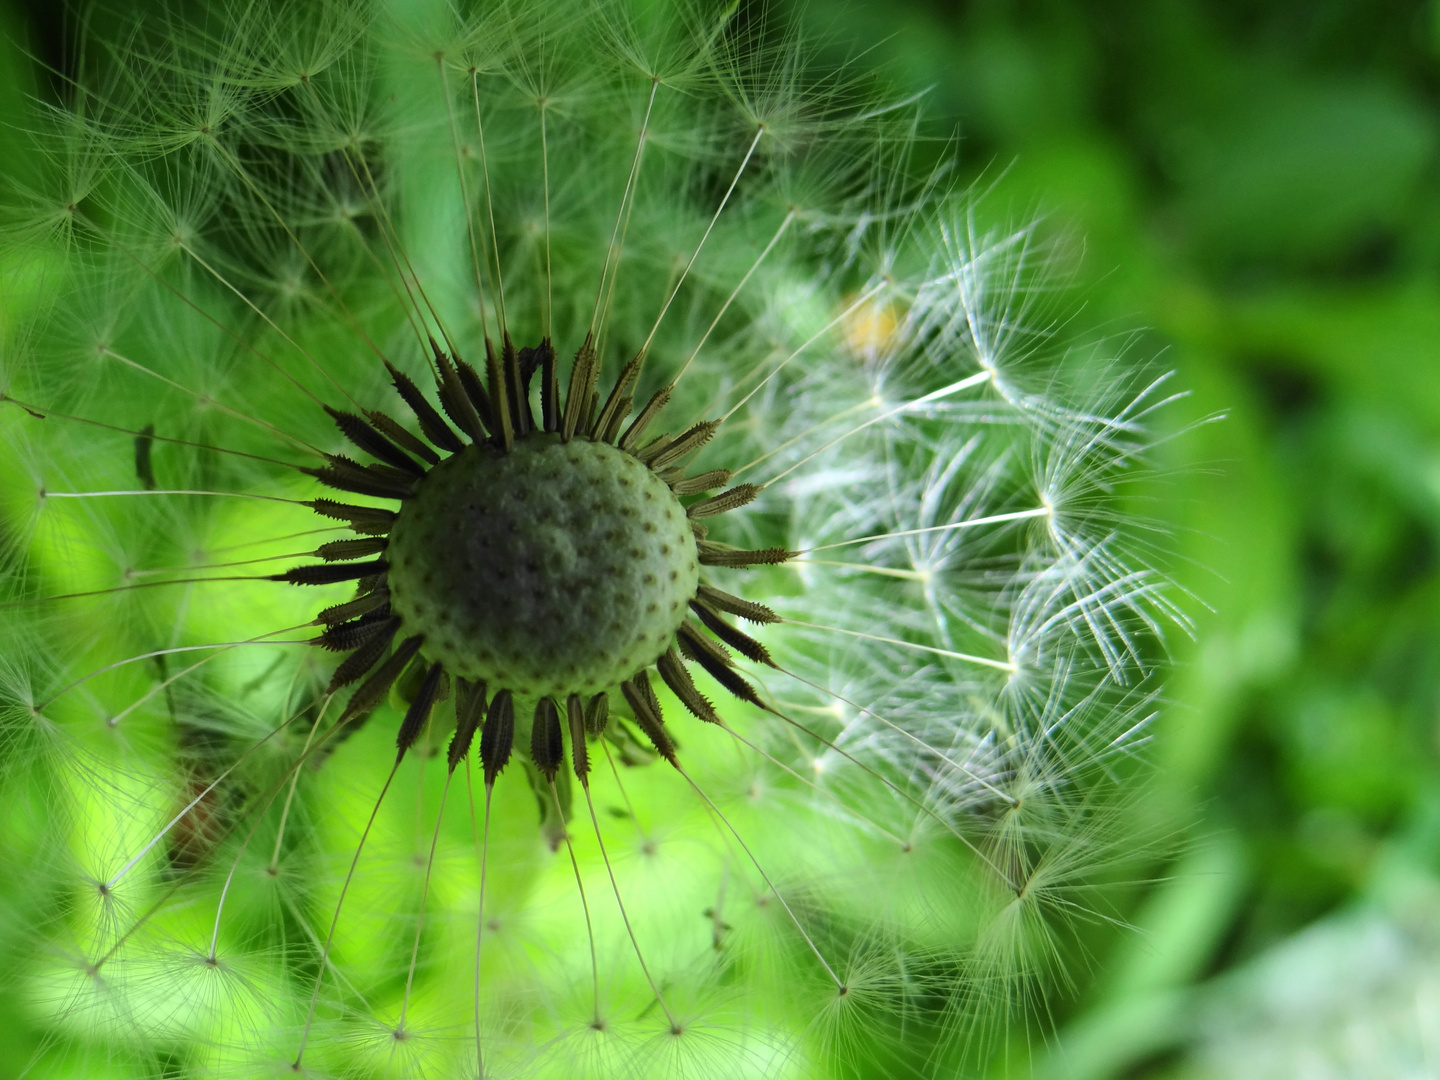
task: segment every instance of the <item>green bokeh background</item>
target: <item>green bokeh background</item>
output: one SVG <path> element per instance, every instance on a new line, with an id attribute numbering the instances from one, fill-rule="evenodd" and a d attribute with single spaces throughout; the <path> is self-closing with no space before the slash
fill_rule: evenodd
<path id="1" fill-rule="evenodd" d="M 1196 640 L 1175 642 L 1178 669 L 1151 752 L 1160 776 L 1135 813 L 1178 837 L 1173 858 L 1151 862 L 1123 914 L 1136 928 L 1094 930 L 1072 992 L 1057 1003 L 1053 1031 L 996 1068 L 998 1074 L 1083 1078 L 1208 1078 L 1206 1014 L 1241 999 L 1256 963 L 1284 966 L 1286 942 L 1361 917 L 1411 927 L 1406 899 L 1440 876 L 1440 57 L 1440 4 L 1390 0 L 889 0 L 841 6 L 814 0 L 797 13 L 838 58 L 881 67 L 902 92 L 925 92 L 936 156 L 957 145 L 962 175 L 984 191 L 983 212 L 1000 217 L 1039 214 L 1067 260 L 1078 260 L 1053 300 L 1077 338 L 1120 337 L 1134 356 L 1156 356 L 1190 395 L 1170 418 L 1180 434 L 1159 449 L 1151 500 L 1136 508 L 1170 530 L 1174 575 L 1195 598 Z M 32 76 L 16 43 L 50 56 L 69 31 L 48 0 L 0 5 L 0 118 L 17 119 Z M 0 131 L 0 170 L 24 170 L 12 133 Z M 1348 967 L 1340 934 L 1334 970 Z"/>

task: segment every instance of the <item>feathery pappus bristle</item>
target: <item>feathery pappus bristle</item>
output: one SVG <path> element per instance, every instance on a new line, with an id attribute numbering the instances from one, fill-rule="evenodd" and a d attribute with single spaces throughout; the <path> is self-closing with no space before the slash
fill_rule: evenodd
<path id="1" fill-rule="evenodd" d="M 15 817 L 3 858 L 32 882 L 1 988 L 26 1004 L 27 1075 L 349 1075 L 497 1077 L 966 1075 L 1054 982 L 1088 889 L 1129 846 L 1117 810 L 1157 705 L 1165 637 L 1188 624 L 1119 493 L 1139 474 L 1168 390 L 1117 359 L 1087 380 L 1063 380 L 1032 297 L 1043 249 L 1031 226 L 1007 227 L 939 172 L 915 165 L 914 107 L 878 98 L 869 80 L 824 70 L 765 5 L 570 0 L 469 5 L 324 2 L 228 4 L 197 23 L 175 12 L 83 49 L 58 98 L 33 103 L 31 169 L 5 191 L 0 236 L 13 289 L 0 312 L 0 717 L 0 787 Z"/>

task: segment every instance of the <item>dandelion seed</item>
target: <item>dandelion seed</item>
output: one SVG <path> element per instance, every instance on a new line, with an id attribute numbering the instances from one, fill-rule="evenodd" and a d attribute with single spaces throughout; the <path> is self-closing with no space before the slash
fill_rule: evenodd
<path id="1" fill-rule="evenodd" d="M 1039 248 L 1031 229 L 986 229 L 968 195 L 912 167 L 914 111 L 815 67 L 774 15 L 753 7 L 500 4 L 470 18 L 438 3 L 385 11 L 329 0 L 321 4 L 239 5 L 204 25 L 147 21 L 77 71 L 61 102 L 35 106 L 42 183 L 6 194 L 10 272 L 31 299 L 6 312 L 0 416 L 4 465 L 0 780 L 18 821 L 7 853 L 57 904 L 19 914 L 26 941 L 10 978 L 36 1019 L 35 1077 L 104 1060 L 205 1075 L 846 1076 L 874 1067 L 957 1073 L 1059 971 L 1067 927 L 1090 916 L 1083 890 L 1113 852 L 1126 763 L 1153 716 L 1158 644 L 1185 619 L 1120 512 L 1117 491 L 1138 471 L 1161 388 L 1135 391 L 1117 363 L 1100 389 L 1066 397 L 1029 303 Z"/>

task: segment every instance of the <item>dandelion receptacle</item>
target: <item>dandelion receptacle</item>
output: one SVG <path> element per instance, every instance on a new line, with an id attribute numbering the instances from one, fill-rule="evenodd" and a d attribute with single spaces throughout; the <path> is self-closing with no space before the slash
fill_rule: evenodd
<path id="1" fill-rule="evenodd" d="M 1133 841 L 1115 830 L 1134 756 L 1155 710 L 1157 644 L 1183 620 L 1122 502 L 1168 392 L 1120 363 L 1065 366 L 1036 297 L 1048 255 L 1031 228 L 990 225 L 948 171 L 916 165 L 916 114 L 854 71 L 821 72 L 776 13 L 758 5 L 325 2 L 142 17 L 122 35 L 84 42 L 28 119 L 30 165 L 4 191 L 0 660 L 6 865 L 24 869 L 25 888 L 5 893 L 8 956 L 0 990 L 22 1019 L 20 1076 L 845 1077 L 966 1075 L 1055 981 L 1094 877 Z"/>

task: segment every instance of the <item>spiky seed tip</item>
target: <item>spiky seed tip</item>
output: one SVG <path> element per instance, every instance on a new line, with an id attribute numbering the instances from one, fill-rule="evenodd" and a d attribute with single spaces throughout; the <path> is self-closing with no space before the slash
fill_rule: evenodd
<path id="1" fill-rule="evenodd" d="M 602 692 L 594 695 L 586 705 L 585 710 L 585 728 L 587 735 L 593 738 L 597 738 L 604 734 L 608 721 L 609 711 L 609 703 L 608 694 Z"/>
<path id="2" fill-rule="evenodd" d="M 702 565 L 730 568 L 743 568 L 760 565 L 776 565 L 786 562 L 795 554 L 783 548 L 770 548 L 754 550 L 743 550 L 708 541 L 703 541 L 698 544 L 698 554 Z"/>
<path id="3" fill-rule="evenodd" d="M 728 469 L 715 469 L 689 477 L 684 476 L 684 469 L 680 467 L 679 474 L 673 481 L 662 475 L 677 496 L 699 494 L 723 486 L 733 473 Z"/>
<path id="4" fill-rule="evenodd" d="M 486 439 L 486 432 L 481 422 L 481 417 L 474 404 L 462 385 L 458 372 L 448 356 L 436 347 L 435 353 L 440 375 L 437 381 L 437 393 L 447 417 L 476 443 Z"/>
<path id="5" fill-rule="evenodd" d="M 713 438 L 720 426 L 720 420 L 711 420 L 697 423 L 678 437 L 669 445 L 651 459 L 650 464 L 652 468 L 659 470 L 674 464 L 703 447 Z"/>
<path id="6" fill-rule="evenodd" d="M 463 359 L 456 357 L 455 364 L 461 385 L 486 430 L 492 432 L 498 431 L 493 403 L 478 373 L 472 365 Z"/>
<path id="7" fill-rule="evenodd" d="M 706 584 L 701 584 L 698 589 L 697 599 L 710 607 L 758 624 L 773 623 L 779 621 L 779 616 L 767 606 L 743 599 Z"/>
<path id="8" fill-rule="evenodd" d="M 593 393 L 598 373 L 591 335 L 587 333 L 586 338 L 577 352 L 573 366 L 561 424 L 562 439 L 568 443 L 583 428 L 586 407 Z"/>
<path id="9" fill-rule="evenodd" d="M 553 783 L 558 772 L 564 761 L 563 731 L 557 707 L 553 699 L 547 696 L 540 699 L 535 708 L 532 727 L 531 756 L 533 762 L 547 781 Z"/>
<path id="10" fill-rule="evenodd" d="M 775 667 L 774 663 L 766 647 L 742 631 L 725 622 L 721 617 L 698 600 L 691 600 L 690 608 L 713 634 L 732 648 L 753 661 Z"/>
<path id="11" fill-rule="evenodd" d="M 397 392 L 414 413 L 424 435 L 436 448 L 456 454 L 464 448 L 465 444 L 428 401 L 413 380 L 386 361 L 385 365 Z"/>
<path id="12" fill-rule="evenodd" d="M 657 717 L 661 716 L 661 706 L 651 684 L 648 671 L 643 669 L 638 671 L 631 681 L 638 687 L 649 703 L 653 712 Z"/>
<path id="13" fill-rule="evenodd" d="M 580 694 L 572 693 L 567 697 L 566 706 L 567 722 L 570 738 L 573 768 L 577 778 L 582 784 L 586 783 L 589 770 L 588 748 L 586 744 L 586 722 L 584 705 Z"/>
<path id="14" fill-rule="evenodd" d="M 337 724 L 344 723 L 355 717 L 366 714 L 379 705 L 403 670 L 419 651 L 424 639 L 418 635 L 405 640 L 399 647 L 352 696 Z M 379 639 L 388 644 L 389 638 Z"/>
<path id="15" fill-rule="evenodd" d="M 431 465 L 437 464 L 442 459 L 431 447 L 402 426 L 386 413 L 376 410 L 367 410 L 364 415 L 376 429 L 405 450 Z"/>
<path id="16" fill-rule="evenodd" d="M 402 474 L 399 478 L 383 471 L 381 465 L 363 466 L 352 460 L 339 455 L 326 455 L 330 464 L 325 467 L 301 467 L 299 471 L 316 479 L 327 486 L 341 491 L 385 499 L 404 500 L 409 498 L 413 491 L 413 483 Z"/>
<path id="17" fill-rule="evenodd" d="M 389 600 L 388 589 L 378 587 L 354 599 L 322 610 L 314 621 L 318 624 L 333 624 L 342 623 L 388 606 Z"/>
<path id="18" fill-rule="evenodd" d="M 396 514 L 392 511 L 381 508 L 340 503 L 329 499 L 320 498 L 302 503 L 323 516 L 347 522 L 356 532 L 375 534 L 386 534 L 396 518 Z"/>
<path id="19" fill-rule="evenodd" d="M 677 652 L 673 646 L 657 660 L 657 670 L 666 684 L 692 714 L 703 721 L 717 723 L 719 719 L 710 701 L 700 694 Z"/>
<path id="20" fill-rule="evenodd" d="M 419 689 L 409 707 L 397 734 L 397 759 L 402 758 L 418 737 L 430 717 L 438 696 L 444 674 L 443 666 L 437 662 L 429 665 Z"/>
<path id="21" fill-rule="evenodd" d="M 376 560 L 366 563 L 326 564 L 299 566 L 280 573 L 268 576 L 268 580 L 300 585 L 325 585 L 363 578 L 384 573 L 389 565 L 383 560 Z"/>
<path id="22" fill-rule="evenodd" d="M 674 464 L 708 443 L 720 426 L 720 421 L 703 421 L 696 424 L 669 443 L 660 448 L 646 460 L 652 469 L 660 470 Z"/>
<path id="23" fill-rule="evenodd" d="M 674 383 L 668 383 L 655 392 L 620 439 L 617 445 L 623 450 L 632 451 L 642 438 L 649 425 L 669 401 L 674 389 Z"/>
<path id="24" fill-rule="evenodd" d="M 611 390 L 604 407 L 595 421 L 596 435 L 601 441 L 611 442 L 614 437 L 610 432 L 616 432 L 633 405 L 633 397 L 626 392 L 640 369 L 640 357 L 631 359 L 622 370 Z"/>
<path id="25" fill-rule="evenodd" d="M 513 447 L 515 438 L 514 421 L 511 409 L 511 395 L 502 357 L 495 350 L 492 343 L 486 339 L 486 379 L 489 397 L 493 407 L 494 429 L 502 448 L 507 451 Z"/>
<path id="26" fill-rule="evenodd" d="M 522 359 L 507 331 L 503 336 L 502 363 L 511 423 L 515 438 L 522 438 L 529 434 L 534 427 L 528 396 L 528 379 L 522 370 Z"/>
<path id="27" fill-rule="evenodd" d="M 513 748 L 514 736 L 514 718 L 513 695 L 509 690 L 500 690 L 491 701 L 481 733 L 480 756 L 486 788 L 493 787 L 496 778 L 508 763 Z"/>
<path id="28" fill-rule="evenodd" d="M 559 432 L 561 423 L 557 360 L 555 352 L 550 339 L 546 336 L 536 350 L 542 376 L 541 389 L 542 427 L 547 432 Z"/>
<path id="29" fill-rule="evenodd" d="M 315 552 L 316 557 L 329 561 L 346 561 L 380 553 L 385 550 L 387 542 L 383 537 L 344 539 L 322 544 Z"/>
<path id="30" fill-rule="evenodd" d="M 621 685 L 622 692 L 630 706 L 636 722 L 649 739 L 659 755 L 678 768 L 675 745 L 663 727 L 663 718 L 653 692 L 641 672 L 636 680 L 625 680 Z"/>
<path id="31" fill-rule="evenodd" d="M 343 435 L 356 447 L 385 463 L 418 477 L 424 475 L 424 468 L 385 434 L 375 428 L 363 417 L 326 406 L 325 411 L 332 418 Z"/>
<path id="32" fill-rule="evenodd" d="M 331 625 L 312 642 L 328 651 L 347 652 L 358 647 L 386 630 L 389 613 L 386 607 L 366 614 L 352 621 Z"/>
<path id="33" fill-rule="evenodd" d="M 691 504 L 687 509 L 687 515 L 693 519 L 704 518 L 719 515 L 748 504 L 758 496 L 762 489 L 759 485 L 746 483 L 738 485 L 715 496 Z"/>
<path id="34" fill-rule="evenodd" d="M 479 726 L 486 707 L 486 685 L 482 682 L 473 683 L 460 678 L 457 682 L 458 695 L 456 712 L 457 724 L 447 749 L 447 767 L 452 772 L 469 751 L 475 733 Z"/>
<path id="35" fill-rule="evenodd" d="M 686 657 L 696 662 L 713 678 L 734 696 L 763 708 L 767 708 L 756 690 L 730 666 L 732 662 L 722 647 L 705 636 L 692 624 L 687 622 L 678 630 L 677 639 L 680 648 Z"/>
<path id="36" fill-rule="evenodd" d="M 600 441 L 608 443 L 615 443 L 619 434 L 619 428 L 630 411 L 633 404 L 633 397 L 626 396 L 621 399 L 615 412 L 601 428 L 598 420 L 596 438 Z"/>

